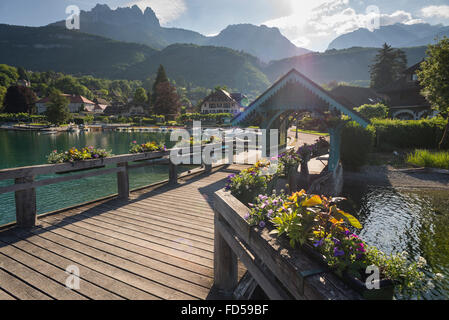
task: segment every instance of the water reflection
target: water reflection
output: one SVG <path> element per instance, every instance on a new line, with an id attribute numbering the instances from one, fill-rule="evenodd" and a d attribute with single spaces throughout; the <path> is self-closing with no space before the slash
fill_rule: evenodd
<path id="1" fill-rule="evenodd" d="M 63 151 L 73 147 L 81 148 L 89 145 L 110 150 L 116 155 L 128 153 L 131 142 L 135 140 L 139 143 L 153 141 L 165 143 L 169 148 L 173 146 L 174 142 L 169 141 L 170 133 L 144 132 L 105 132 L 42 134 L 35 132 L 0 131 L 0 169 L 40 164 L 45 164 L 47 161 L 46 157 L 54 150 Z M 109 174 L 40 187 L 36 189 L 37 201 L 37 210 L 39 214 L 59 209 L 93 200 L 113 194 L 117 192 L 116 174 Z M 169 178 L 167 166 L 160 165 L 130 170 L 130 188 L 136 188 Z M 14 193 L 0 194 L 0 225 L 15 221 L 15 214 Z M 11 185 L 13 181 L 0 181 L 0 186 Z M 37 176 L 37 180 L 50 178 L 56 175 Z M 179 171 L 188 170 L 188 167 L 182 167 Z"/>
<path id="2" fill-rule="evenodd" d="M 369 186 L 365 188 L 345 186 L 344 195 L 350 199 L 343 205 L 345 209 L 355 213 L 363 225 L 363 229 L 357 233 L 369 244 L 374 245 L 386 253 L 399 253 L 406 250 L 415 262 L 421 255 L 427 260 L 428 264 L 424 271 L 429 274 L 441 273 L 445 276 L 444 280 L 435 284 L 435 288 L 428 293 L 425 298 L 434 299 L 449 299 L 449 192 L 445 190 L 428 190 L 396 189 L 389 187 Z"/>

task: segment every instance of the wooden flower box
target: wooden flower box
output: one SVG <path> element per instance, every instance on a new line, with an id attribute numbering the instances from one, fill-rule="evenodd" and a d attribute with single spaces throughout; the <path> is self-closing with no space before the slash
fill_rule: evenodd
<path id="1" fill-rule="evenodd" d="M 227 292 L 231 292 L 237 287 L 237 256 L 246 267 L 248 271 L 270 299 L 353 300 L 366 299 L 392 299 L 392 288 L 391 283 L 381 282 L 381 290 L 367 290 L 363 282 L 348 275 L 340 278 L 329 269 L 322 256 L 310 246 L 293 249 L 286 238 L 270 234 L 272 226 L 268 225 L 264 228 L 250 226 L 244 218 L 250 210 L 230 193 L 224 190 L 220 190 L 215 193 L 214 203 L 215 219 L 215 235 L 214 278 L 217 289 Z"/>

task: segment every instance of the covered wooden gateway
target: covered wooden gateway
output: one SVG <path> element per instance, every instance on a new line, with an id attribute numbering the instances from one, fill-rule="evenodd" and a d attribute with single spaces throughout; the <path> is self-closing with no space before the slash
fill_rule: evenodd
<path id="1" fill-rule="evenodd" d="M 296 115 L 304 112 L 308 112 L 317 117 L 324 117 L 326 111 L 330 111 L 332 115 L 337 116 L 343 114 L 348 116 L 365 128 L 369 123 L 354 111 L 345 105 L 330 93 L 296 70 L 293 69 L 282 77 L 260 96 L 240 114 L 232 120 L 232 125 L 244 127 L 257 124 L 263 129 L 279 129 L 279 148 L 285 147 L 287 143 L 288 128 L 290 127 L 292 115 Z M 330 151 L 328 169 L 332 172 L 336 170 L 340 159 L 340 140 L 342 124 L 340 123 L 329 129 L 331 146 Z"/>

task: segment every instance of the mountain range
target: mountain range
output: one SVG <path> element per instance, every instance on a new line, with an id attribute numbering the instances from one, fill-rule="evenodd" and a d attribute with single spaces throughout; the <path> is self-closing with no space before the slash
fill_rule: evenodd
<path id="1" fill-rule="evenodd" d="M 409 25 L 403 24 L 397 24 L 386 26 L 382 26 L 372 32 L 367 29 L 362 28 L 340 36 L 335 39 L 329 44 L 328 49 L 344 49 L 354 47 L 380 47 L 385 43 L 386 43 L 395 47 L 409 47 L 424 46 L 435 42 L 436 37 L 442 38 L 444 36 L 449 36 L 449 26 L 437 25 L 433 25 L 422 23 Z"/>
<path id="2" fill-rule="evenodd" d="M 294 67 L 319 84 L 324 84 L 333 81 L 343 81 L 354 84 L 369 85 L 369 67 L 379 49 L 357 47 L 339 50 L 329 50 L 323 53 L 309 53 L 304 55 L 263 63 L 257 58 L 249 54 L 224 47 L 202 46 L 191 44 L 173 44 L 161 50 L 156 50 L 142 44 L 127 43 L 54 26 L 40 27 L 29 27 L 0 25 L 0 63 L 24 67 L 29 70 L 40 71 L 47 71 L 51 70 L 76 75 L 86 75 L 114 79 L 144 80 L 154 75 L 159 65 L 163 64 L 169 77 L 181 85 L 190 84 L 207 88 L 213 88 L 218 85 L 224 85 L 254 97 L 263 91 L 278 78 Z M 417 63 L 425 57 L 426 46 L 403 48 L 407 55 L 409 65 Z"/>
<path id="3" fill-rule="evenodd" d="M 240 50 L 253 55 L 265 62 L 308 53 L 310 50 L 299 48 L 282 35 L 278 28 L 270 28 L 266 26 L 258 26 L 247 24 L 230 25 L 215 36 L 207 37 L 197 32 L 178 28 L 170 28 L 162 27 L 158 18 L 151 8 L 147 7 L 143 13 L 137 5 L 124 8 L 110 9 L 108 5 L 97 4 L 91 11 L 80 11 L 80 31 L 90 34 L 100 35 L 115 40 L 145 44 L 156 49 L 162 49 L 172 44 L 179 43 L 185 43 L 206 46 L 210 45 L 226 47 L 236 50 Z M 60 21 L 50 25 L 65 26 L 65 21 Z"/>

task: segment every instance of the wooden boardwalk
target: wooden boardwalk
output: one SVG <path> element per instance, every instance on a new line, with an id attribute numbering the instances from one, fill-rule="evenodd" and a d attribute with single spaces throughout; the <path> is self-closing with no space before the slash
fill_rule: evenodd
<path id="1" fill-rule="evenodd" d="M 187 177 L 179 181 L 179 185 L 174 187 L 163 185 L 132 192 L 130 200 L 109 199 L 38 218 L 39 226 L 30 230 L 14 228 L 0 231 L 0 300 L 5 299 L 206 299 L 214 298 L 213 287 L 214 217 L 211 200 L 214 192 L 224 187 L 226 178 L 235 167 L 216 169 L 210 174 Z M 80 284 L 78 289 L 68 289 L 65 282 L 70 275 L 65 271 L 70 265 L 79 268 Z M 246 271 L 240 266 L 239 277 Z"/>

